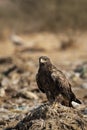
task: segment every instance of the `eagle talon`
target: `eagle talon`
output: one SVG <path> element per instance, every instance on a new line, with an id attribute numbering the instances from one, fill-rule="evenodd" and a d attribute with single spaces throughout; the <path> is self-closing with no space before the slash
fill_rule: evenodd
<path id="1" fill-rule="evenodd" d="M 54 109 L 55 108 L 58 107 L 58 102 L 54 101 L 52 105 Z"/>

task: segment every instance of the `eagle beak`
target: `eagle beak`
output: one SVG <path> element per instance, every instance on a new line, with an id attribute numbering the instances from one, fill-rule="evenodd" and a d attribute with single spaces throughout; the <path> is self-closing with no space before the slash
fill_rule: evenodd
<path id="1" fill-rule="evenodd" d="M 44 63 L 47 62 L 43 59 L 40 60 L 41 63 Z"/>

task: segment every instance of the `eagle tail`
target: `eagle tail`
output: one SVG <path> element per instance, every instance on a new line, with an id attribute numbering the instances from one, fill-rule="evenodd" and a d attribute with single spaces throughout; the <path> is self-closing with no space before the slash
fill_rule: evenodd
<path id="1" fill-rule="evenodd" d="M 75 101 L 76 102 L 80 104 L 82 104 L 80 100 L 76 98 Z"/>
<path id="2" fill-rule="evenodd" d="M 75 94 L 73 92 L 71 93 L 72 101 L 74 101 L 79 104 L 82 104 L 80 100 L 76 98 Z"/>

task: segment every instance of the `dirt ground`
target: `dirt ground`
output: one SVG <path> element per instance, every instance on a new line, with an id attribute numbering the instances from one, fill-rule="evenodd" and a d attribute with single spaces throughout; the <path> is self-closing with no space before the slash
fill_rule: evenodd
<path id="1" fill-rule="evenodd" d="M 74 92 L 81 101 L 82 103 L 81 107 L 85 109 L 84 110 L 85 116 L 87 116 L 87 67 L 87 34 L 85 31 L 84 33 L 78 32 L 71 34 L 73 35 L 68 35 L 65 33 L 59 33 L 57 34 L 44 32 L 42 33 L 38 33 L 22 35 L 19 36 L 23 39 L 23 43 L 19 45 L 16 44 L 10 39 L 8 34 L 4 39 L 5 40 L 0 40 L 0 130 L 10 127 L 14 127 L 18 122 L 26 116 L 28 112 L 37 107 L 43 103 L 47 101 L 46 96 L 38 90 L 38 89 L 35 78 L 38 68 L 38 58 L 41 56 L 45 55 L 49 57 L 54 65 L 63 71 L 70 80 L 72 83 L 72 88 Z"/>

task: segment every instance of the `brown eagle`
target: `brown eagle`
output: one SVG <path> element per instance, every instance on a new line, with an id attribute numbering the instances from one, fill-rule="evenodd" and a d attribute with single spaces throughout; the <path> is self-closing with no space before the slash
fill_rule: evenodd
<path id="1" fill-rule="evenodd" d="M 56 100 L 60 93 L 68 102 L 68 104 L 70 107 L 71 105 L 72 107 L 71 102 L 74 101 L 78 103 L 81 104 L 81 102 L 77 99 L 75 95 L 72 91 L 71 89 L 71 85 L 66 77 L 63 72 L 59 70 L 53 65 L 52 64 L 49 58 L 45 56 L 41 56 L 39 59 L 39 68 L 38 72 L 36 76 L 36 81 L 39 88 L 43 93 L 46 93 L 47 99 L 52 103 Z"/>

